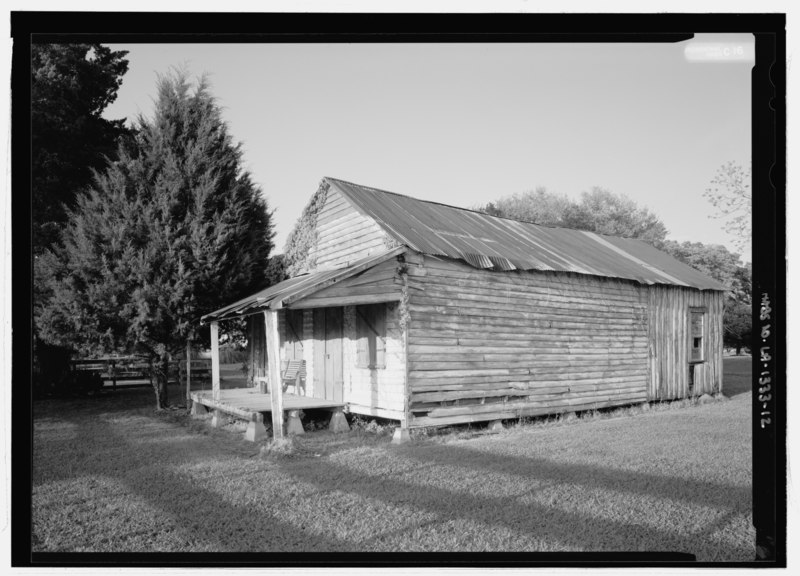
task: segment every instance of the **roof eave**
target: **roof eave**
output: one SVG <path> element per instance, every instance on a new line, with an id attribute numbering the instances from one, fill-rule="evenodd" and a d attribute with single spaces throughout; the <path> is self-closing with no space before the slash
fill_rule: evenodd
<path id="1" fill-rule="evenodd" d="M 254 298 L 255 294 L 240 300 L 234 303 L 202 316 L 200 320 L 201 325 L 209 323 L 249 316 L 268 310 L 276 310 L 286 307 L 291 307 L 291 304 L 388 260 L 404 253 L 409 249 L 405 246 L 399 246 L 375 256 L 366 258 L 352 265 L 337 270 L 320 270 L 308 275 L 310 280 L 316 275 L 322 276 L 318 282 L 312 282 L 306 286 L 302 285 L 295 291 L 290 290 L 283 294 L 279 288 L 283 283 L 297 283 L 297 277 L 291 278 L 269 288 L 275 288 L 275 296 L 271 298 Z M 324 276 L 330 272 L 335 272 L 330 276 Z"/>

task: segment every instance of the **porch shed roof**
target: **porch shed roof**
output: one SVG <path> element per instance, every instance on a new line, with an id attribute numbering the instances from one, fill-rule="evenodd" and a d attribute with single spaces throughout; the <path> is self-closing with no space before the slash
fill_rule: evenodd
<path id="1" fill-rule="evenodd" d="M 404 245 L 357 261 L 343 268 L 318 270 L 288 279 L 203 316 L 200 320 L 202 324 L 215 321 L 231 319 L 251 315 L 267 309 L 277 309 L 282 308 L 285 300 L 294 299 L 312 294 L 337 282 L 353 276 L 376 265 L 400 254 L 408 250 Z"/>

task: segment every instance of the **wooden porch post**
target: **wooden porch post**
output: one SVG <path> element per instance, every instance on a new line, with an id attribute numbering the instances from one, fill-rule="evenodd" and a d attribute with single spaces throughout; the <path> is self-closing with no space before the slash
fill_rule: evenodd
<path id="1" fill-rule="evenodd" d="M 186 349 L 186 404 L 188 408 L 191 404 L 191 395 L 190 391 L 191 383 L 191 340 L 187 338 Z"/>
<path id="2" fill-rule="evenodd" d="M 265 322 L 267 363 L 269 383 L 269 390 L 271 401 L 271 407 L 273 434 L 274 440 L 284 436 L 283 423 L 284 418 L 283 411 L 282 384 L 279 372 L 280 368 L 279 351 L 279 342 L 277 310 L 264 310 Z"/>
<path id="3" fill-rule="evenodd" d="M 402 298 L 399 307 L 402 343 L 404 360 L 404 389 L 403 393 L 404 401 L 403 416 L 400 427 L 395 429 L 391 443 L 394 444 L 404 444 L 410 440 L 409 428 L 408 428 L 410 417 L 410 399 L 409 370 L 409 352 L 408 335 L 410 320 L 409 314 L 408 277 L 407 271 L 401 274 L 403 282 L 403 287 Z"/>
<path id="4" fill-rule="evenodd" d="M 219 347 L 218 322 L 211 322 L 210 326 L 211 344 L 212 374 L 212 396 L 215 401 L 219 401 L 220 397 L 220 368 Z"/>

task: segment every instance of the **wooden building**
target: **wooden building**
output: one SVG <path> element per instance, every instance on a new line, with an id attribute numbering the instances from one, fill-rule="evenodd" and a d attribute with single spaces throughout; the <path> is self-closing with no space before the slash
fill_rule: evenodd
<path id="1" fill-rule="evenodd" d="M 251 368 L 253 384 L 269 380 L 269 390 L 279 389 L 280 375 L 290 359 L 304 360 L 305 378 L 290 393 L 304 398 L 324 400 L 353 412 L 399 420 L 402 429 L 575 411 L 714 393 L 722 391 L 722 322 L 724 286 L 641 241 L 519 222 L 326 178 L 310 202 L 306 272 L 205 316 L 215 335 L 217 321 L 248 316 Z M 283 430 L 282 407 L 272 400 L 273 423 Z"/>

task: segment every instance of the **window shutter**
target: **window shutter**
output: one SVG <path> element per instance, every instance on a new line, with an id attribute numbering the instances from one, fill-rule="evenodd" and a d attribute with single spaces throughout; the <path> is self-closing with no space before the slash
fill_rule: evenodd
<path id="1" fill-rule="evenodd" d="M 303 346 L 302 342 L 303 338 L 303 310 L 299 310 L 287 309 L 285 313 L 285 327 L 286 357 L 290 359 L 303 359 Z"/>
<path id="2" fill-rule="evenodd" d="M 690 360 L 693 361 L 704 361 L 704 348 L 703 344 L 704 336 L 704 310 L 700 308 L 690 308 Z"/>
<path id="3" fill-rule="evenodd" d="M 357 323 L 357 366 L 361 368 L 385 368 L 386 364 L 385 356 L 386 340 L 386 307 L 383 303 L 373 305 L 360 305 L 356 307 Z"/>
<path id="4" fill-rule="evenodd" d="M 376 346 L 375 367 L 382 369 L 386 367 L 386 317 L 386 304 L 378 304 L 373 307 L 374 312 L 374 324 L 376 335 L 375 340 Z"/>
<path id="5" fill-rule="evenodd" d="M 369 355 L 367 334 L 368 330 L 365 320 L 363 316 L 364 312 L 364 307 L 360 306 L 356 306 L 356 318 L 357 338 L 356 342 L 357 356 L 357 367 L 362 368 L 367 368 L 369 363 Z"/>

